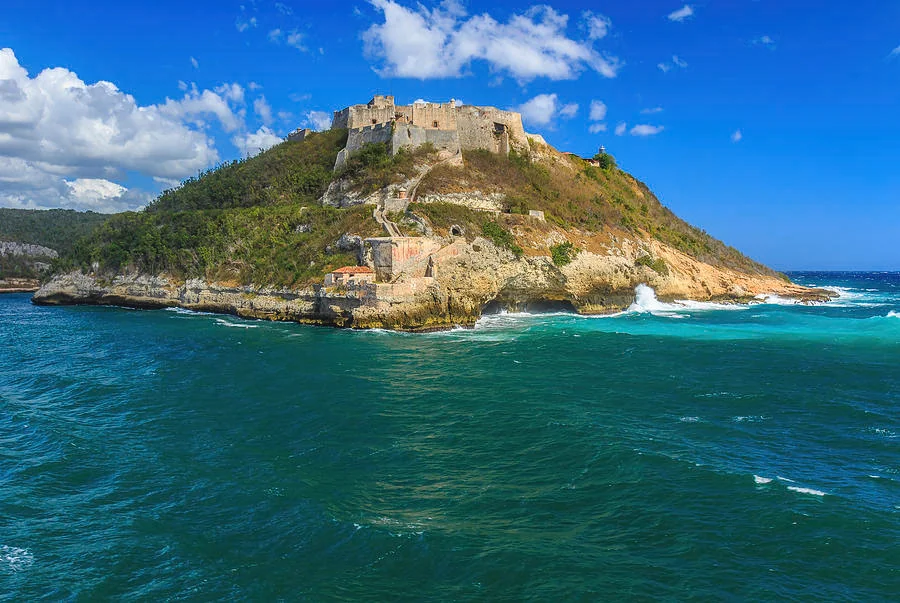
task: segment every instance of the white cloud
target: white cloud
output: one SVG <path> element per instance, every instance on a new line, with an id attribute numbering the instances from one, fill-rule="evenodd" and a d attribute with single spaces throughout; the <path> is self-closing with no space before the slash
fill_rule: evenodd
<path id="1" fill-rule="evenodd" d="M 742 140 L 743 136 L 741 131 L 742 130 L 738 129 L 731 136 L 731 140 L 736 143 Z"/>
<path id="2" fill-rule="evenodd" d="M 253 156 L 282 142 L 284 140 L 275 134 L 268 126 L 263 126 L 254 133 L 242 133 L 237 135 L 232 138 L 232 143 L 240 150 L 242 157 L 248 157 Z"/>
<path id="3" fill-rule="evenodd" d="M 206 128 L 215 121 L 230 132 L 243 132 L 243 89 L 237 84 L 222 85 L 214 90 L 199 90 L 195 84 L 181 84 L 183 98 L 167 100 L 161 104 L 141 106 L 133 97 L 106 80 L 88 84 L 66 68 L 48 68 L 32 77 L 20 64 L 12 49 L 0 49 L 0 206 L 27 207 L 64 207 L 110 211 L 137 207 L 146 203 L 149 194 L 136 190 L 130 190 L 115 181 L 136 173 L 163 183 L 177 181 L 215 163 L 220 157 Z"/>
<path id="4" fill-rule="evenodd" d="M 889 55 L 890 58 L 900 56 L 900 46 L 899 46 L 894 49 L 893 49 Z"/>
<path id="5" fill-rule="evenodd" d="M 559 114 L 562 118 L 569 119 L 575 116 L 580 106 L 576 103 L 570 103 L 562 106 L 559 110 Z"/>
<path id="6" fill-rule="evenodd" d="M 273 42 L 278 42 L 281 38 L 283 33 L 281 29 L 277 28 L 269 31 L 268 36 L 269 40 Z"/>
<path id="7" fill-rule="evenodd" d="M 661 126 L 656 126 L 644 124 L 640 124 L 635 126 L 629 131 L 632 136 L 638 136 L 643 137 L 655 135 L 663 131 L 665 127 Z"/>
<path id="8" fill-rule="evenodd" d="M 647 115 L 652 114 L 657 114 L 662 112 L 665 110 L 660 106 L 656 106 L 658 107 L 646 108 L 641 110 L 640 113 L 643 114 Z"/>
<path id="9" fill-rule="evenodd" d="M 197 59 L 191 55 L 190 59 L 191 65 L 192 65 L 194 69 L 199 69 L 199 63 Z"/>
<path id="10" fill-rule="evenodd" d="M 248 20 L 244 20 L 243 18 L 238 18 L 235 24 L 236 28 L 238 32 L 242 33 L 251 28 L 256 28 L 258 24 L 256 17 L 252 17 Z"/>
<path id="11" fill-rule="evenodd" d="M 668 15 L 668 19 L 672 21 L 678 22 L 682 22 L 694 14 L 694 8 L 690 5 L 686 5 L 679 10 L 674 11 Z"/>
<path id="12" fill-rule="evenodd" d="M 303 51 L 307 50 L 302 41 L 304 35 L 294 30 L 286 36 L 285 43 L 289 46 L 293 47 L 299 50 Z"/>
<path id="13" fill-rule="evenodd" d="M 675 68 L 683 69 L 687 67 L 688 63 L 676 55 L 673 55 L 671 62 L 666 62 L 660 63 L 656 66 L 664 73 L 666 73 Z"/>
<path id="14" fill-rule="evenodd" d="M 600 54 L 589 42 L 579 42 L 568 37 L 566 32 L 568 17 L 545 5 L 532 7 L 522 14 L 513 14 L 506 23 L 499 22 L 487 13 L 469 17 L 463 7 L 454 0 L 446 0 L 438 7 L 430 10 L 419 3 L 416 9 L 406 7 L 393 0 L 369 0 L 383 16 L 385 22 L 372 25 L 363 35 L 367 56 L 384 63 L 378 71 L 384 77 L 435 78 L 461 77 L 473 61 L 485 61 L 494 72 L 507 73 L 522 82 L 541 77 L 557 80 L 574 78 L 585 69 L 592 69 L 606 77 L 615 77 L 621 65 L 618 59 Z"/>
<path id="15" fill-rule="evenodd" d="M 552 124 L 557 117 L 564 118 L 571 118 L 577 113 L 578 105 L 574 103 L 566 104 L 560 104 L 558 94 L 553 94 L 542 94 L 535 97 L 517 107 L 516 110 L 521 113 L 524 121 L 532 125 L 541 126 L 548 126 Z"/>
<path id="16" fill-rule="evenodd" d="M 317 111 L 313 110 L 308 112 L 306 115 L 305 124 L 313 129 L 317 131 L 323 131 L 329 129 L 332 123 L 332 116 L 330 113 L 322 111 Z"/>
<path id="17" fill-rule="evenodd" d="M 588 36 L 590 40 L 597 40 L 605 38 L 612 26 L 611 20 L 607 17 L 601 14 L 596 14 L 586 11 L 583 16 L 588 30 Z"/>
<path id="18" fill-rule="evenodd" d="M 602 132 L 607 132 L 607 124 L 603 123 L 594 123 L 589 126 L 589 133 L 596 134 Z"/>
<path id="19" fill-rule="evenodd" d="M 602 101 L 598 100 L 592 100 L 590 107 L 590 111 L 589 118 L 592 121 L 602 121 L 606 118 L 607 112 L 607 106 Z"/>
<path id="20" fill-rule="evenodd" d="M 618 136 L 622 136 L 626 133 L 627 129 L 627 125 L 626 122 L 621 122 L 616 126 L 615 130 L 615 134 Z"/>
<path id="21" fill-rule="evenodd" d="M 761 45 L 774 50 L 776 46 L 775 40 L 768 35 L 764 35 L 752 40 L 753 44 L 757 45 Z"/>
<path id="22" fill-rule="evenodd" d="M 264 96 L 260 96 L 254 101 L 253 105 L 254 111 L 263 123 L 267 125 L 271 124 L 273 117 L 272 108 L 267 101 Z"/>

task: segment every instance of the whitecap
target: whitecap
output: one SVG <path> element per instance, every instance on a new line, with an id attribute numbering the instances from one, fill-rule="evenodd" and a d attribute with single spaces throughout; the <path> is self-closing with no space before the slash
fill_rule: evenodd
<path id="1" fill-rule="evenodd" d="M 216 323 L 226 327 L 243 328 L 247 329 L 254 328 L 258 328 L 258 325 L 235 323 L 222 319 L 216 319 Z"/>
<path id="2" fill-rule="evenodd" d="M 14 572 L 17 572 L 28 567 L 33 564 L 34 560 L 33 554 L 29 550 L 16 547 L 12 547 L 7 545 L 0 545 L 0 565 L 4 565 Z"/>
<path id="3" fill-rule="evenodd" d="M 778 480 L 791 483 L 796 483 L 795 480 L 790 479 L 785 477 L 780 476 L 776 476 Z"/>
<path id="4" fill-rule="evenodd" d="M 198 311 L 188 309 L 180 307 L 169 307 L 164 310 L 171 312 L 182 315 L 202 316 L 207 315 L 215 315 L 212 312 Z"/>
<path id="5" fill-rule="evenodd" d="M 692 423 L 699 422 L 701 418 L 694 416 L 684 416 L 679 418 L 680 423 L 681 422 Z"/>
<path id="6" fill-rule="evenodd" d="M 900 313 L 897 312 L 892 310 L 892 311 L 887 312 L 889 313 L 884 317 L 889 318 L 900 318 Z"/>
<path id="7" fill-rule="evenodd" d="M 649 313 L 656 316 L 662 316 L 672 318 L 688 318 L 683 312 L 688 311 L 735 310 L 744 310 L 750 306 L 738 304 L 729 304 L 710 302 L 703 302 L 691 300 L 675 300 L 670 303 L 659 301 L 654 289 L 643 283 L 635 287 L 635 300 L 626 311 L 626 313 Z"/>
<path id="8" fill-rule="evenodd" d="M 809 488 L 794 486 L 788 486 L 787 489 L 798 493 L 807 494 L 818 496 L 824 496 L 827 494 L 822 491 Z"/>
<path id="9" fill-rule="evenodd" d="M 757 484 L 767 484 L 773 481 L 773 479 L 760 476 L 754 474 L 754 482 Z"/>

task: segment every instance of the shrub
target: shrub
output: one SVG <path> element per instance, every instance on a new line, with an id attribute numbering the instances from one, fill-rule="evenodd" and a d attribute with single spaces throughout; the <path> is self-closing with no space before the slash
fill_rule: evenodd
<path id="1" fill-rule="evenodd" d="M 649 268 L 661 275 L 665 276 L 669 274 L 668 266 L 662 258 L 654 258 L 650 255 L 645 255 L 635 259 L 635 266 L 644 266 Z"/>
<path id="2" fill-rule="evenodd" d="M 488 238 L 498 247 L 508 249 L 517 257 L 521 257 L 525 251 L 516 243 L 513 235 L 499 224 L 493 221 L 490 221 L 483 224 L 482 229 L 484 236 Z"/>
<path id="3" fill-rule="evenodd" d="M 594 156 L 594 159 L 598 161 L 600 168 L 607 171 L 611 169 L 616 167 L 616 163 L 614 158 L 611 154 L 605 153 L 599 153 Z"/>
<path id="4" fill-rule="evenodd" d="M 551 246 L 550 249 L 553 263 L 557 266 L 564 266 L 570 263 L 578 253 L 578 250 L 574 247 L 572 243 L 567 241 L 567 242 Z"/>

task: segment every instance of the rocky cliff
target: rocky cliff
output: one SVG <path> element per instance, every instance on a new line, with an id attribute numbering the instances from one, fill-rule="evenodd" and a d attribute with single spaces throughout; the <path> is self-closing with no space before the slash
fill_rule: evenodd
<path id="1" fill-rule="evenodd" d="M 649 247 L 642 241 L 622 240 L 605 250 L 581 251 L 569 264 L 559 267 L 548 256 L 517 257 L 485 238 L 477 237 L 470 241 L 457 240 L 461 253 L 437 262 L 434 279 L 424 282 L 419 277 L 402 277 L 391 283 L 358 290 L 329 290 L 322 287 L 280 288 L 190 279 L 182 282 L 169 275 L 128 274 L 112 276 L 74 272 L 56 276 L 34 295 L 35 304 L 105 304 L 144 308 L 175 307 L 232 314 L 243 317 L 357 328 L 384 328 L 414 331 L 432 330 L 473 325 L 484 312 L 503 309 L 514 311 L 566 310 L 586 314 L 604 314 L 625 310 L 634 300 L 635 287 L 642 282 L 651 285 L 662 300 L 684 299 L 747 302 L 760 295 L 774 294 L 809 302 L 827 300 L 829 292 L 801 287 L 774 276 L 751 275 L 705 264 L 660 243 Z M 659 274 L 652 268 L 635 262 L 649 251 L 668 264 L 668 274 Z M 436 246 L 446 245 L 449 240 L 435 237 Z"/>

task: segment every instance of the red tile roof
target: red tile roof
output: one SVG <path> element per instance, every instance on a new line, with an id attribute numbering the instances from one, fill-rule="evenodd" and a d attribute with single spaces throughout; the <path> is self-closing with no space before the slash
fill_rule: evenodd
<path id="1" fill-rule="evenodd" d="M 367 266 L 346 266 L 335 270 L 334 269 L 333 273 L 344 274 L 370 274 L 375 272 L 373 270 Z"/>

